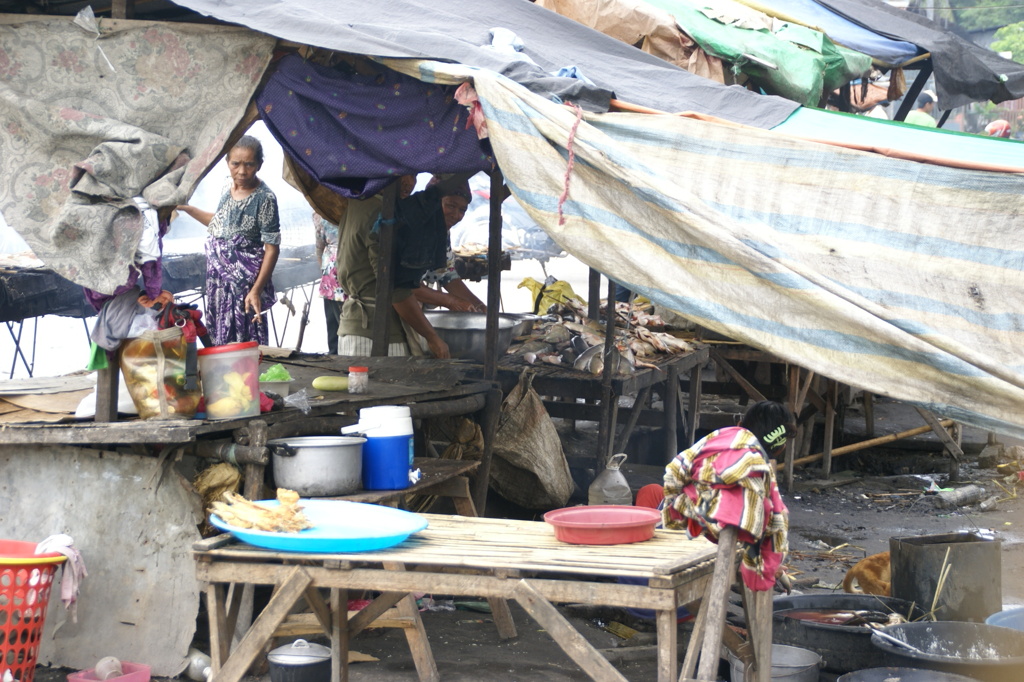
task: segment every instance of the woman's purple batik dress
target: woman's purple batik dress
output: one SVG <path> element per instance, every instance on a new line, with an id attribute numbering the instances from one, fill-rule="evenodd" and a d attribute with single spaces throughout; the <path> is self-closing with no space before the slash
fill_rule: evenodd
<path id="1" fill-rule="evenodd" d="M 262 180 L 259 186 L 247 197 L 241 200 L 232 199 L 230 188 L 225 190 L 208 228 L 210 234 L 206 243 L 207 271 L 206 286 L 207 308 L 207 323 L 213 342 L 218 345 L 236 342 L 255 341 L 265 346 L 268 342 L 266 319 L 254 325 L 252 313 L 246 313 L 243 309 L 244 300 L 258 276 L 264 257 L 264 244 L 279 245 L 281 240 L 279 214 L 276 196 Z M 276 300 L 272 282 L 268 282 L 261 294 L 262 310 L 268 310 Z"/>

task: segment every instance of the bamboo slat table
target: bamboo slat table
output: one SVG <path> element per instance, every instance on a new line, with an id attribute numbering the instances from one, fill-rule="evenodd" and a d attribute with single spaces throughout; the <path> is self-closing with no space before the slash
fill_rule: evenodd
<path id="1" fill-rule="evenodd" d="M 252 547 L 227 534 L 200 541 L 192 548 L 199 579 L 207 584 L 214 682 L 238 682 L 298 601 L 305 598 L 332 644 L 332 681 L 347 680 L 349 640 L 394 605 L 409 624 L 404 630 L 421 680 L 440 679 L 412 592 L 476 596 L 492 599 L 515 599 L 594 680 L 625 679 L 552 605 L 559 602 L 646 608 L 656 611 L 659 682 L 675 681 L 678 673 L 676 608 L 703 596 L 714 566 L 717 547 L 703 540 L 688 540 L 684 533 L 659 530 L 650 541 L 625 545 L 581 546 L 556 541 L 551 525 L 540 522 L 425 514 L 430 526 L 394 548 L 361 553 L 329 554 L 283 552 Z M 274 596 L 229 657 L 235 599 L 228 599 L 229 585 L 275 585 Z M 378 598 L 351 618 L 346 607 L 349 589 L 379 592 Z M 648 586 L 614 582 L 619 577 L 648 579 Z M 330 588 L 330 604 L 325 602 L 317 588 Z"/>

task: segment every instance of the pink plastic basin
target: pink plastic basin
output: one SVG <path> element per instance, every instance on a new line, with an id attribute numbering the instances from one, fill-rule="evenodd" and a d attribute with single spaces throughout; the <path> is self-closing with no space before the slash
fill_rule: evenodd
<path id="1" fill-rule="evenodd" d="M 121 662 L 123 674 L 115 677 L 109 678 L 106 682 L 148 682 L 151 678 L 151 669 L 149 665 L 123 661 Z M 88 669 L 68 674 L 67 677 L 68 682 L 97 682 L 98 679 L 94 673 L 94 669 Z"/>
<path id="2" fill-rule="evenodd" d="M 655 526 L 661 519 L 661 514 L 658 510 L 642 507 L 619 505 L 597 505 L 563 508 L 547 512 L 544 516 L 544 520 L 553 526 L 556 539 L 573 544 L 600 545 L 625 544 L 645 541 L 653 537 Z"/>

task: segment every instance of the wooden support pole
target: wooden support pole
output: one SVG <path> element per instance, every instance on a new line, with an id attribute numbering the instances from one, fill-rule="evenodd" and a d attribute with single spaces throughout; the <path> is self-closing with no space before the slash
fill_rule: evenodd
<path id="1" fill-rule="evenodd" d="M 772 635 L 773 617 L 772 590 L 758 591 L 752 591 L 744 583 L 743 588 L 749 640 L 754 652 L 755 668 L 744 674 L 744 680 L 752 682 L 771 682 L 772 648 Z"/>
<path id="2" fill-rule="evenodd" d="M 800 428 L 798 425 L 793 437 L 788 438 L 785 449 L 784 485 L 787 492 L 792 491 L 794 483 L 794 466 L 798 451 Z M 799 414 L 800 407 L 797 403 L 799 392 L 800 376 L 801 368 L 796 365 L 788 365 L 788 401 L 790 409 L 793 415 Z"/>
<path id="3" fill-rule="evenodd" d="M 702 372 L 705 364 L 699 364 L 691 369 L 688 402 L 687 445 L 694 443 L 696 440 L 696 434 L 700 425 L 700 417 L 702 397 Z"/>
<path id="4" fill-rule="evenodd" d="M 608 278 L 607 304 L 604 347 L 602 352 L 604 361 L 601 384 L 601 421 L 599 425 L 598 440 L 598 451 L 594 469 L 599 472 L 603 469 L 612 452 L 618 408 L 617 397 L 612 386 L 613 364 L 613 355 L 618 352 L 614 345 L 615 337 L 615 317 L 614 313 L 615 297 L 615 282 Z"/>
<path id="5" fill-rule="evenodd" d="M 480 415 L 480 423 L 484 444 L 480 465 L 475 474 L 473 480 L 472 494 L 474 507 L 478 512 L 486 514 L 486 506 L 489 487 L 489 475 L 500 414 L 501 410 L 502 394 L 500 389 L 495 388 L 487 392 L 485 405 Z"/>
<path id="6" fill-rule="evenodd" d="M 836 418 L 836 405 L 838 398 L 838 386 L 837 382 L 831 379 L 826 379 L 825 419 L 823 445 L 823 475 L 826 479 L 830 477 L 832 468 L 832 456 L 835 424 Z"/>
<path id="7" fill-rule="evenodd" d="M 484 379 L 494 381 L 497 375 L 498 317 L 500 304 L 501 259 L 502 245 L 502 220 L 501 207 L 504 196 L 503 177 L 500 169 L 495 167 L 490 174 L 490 197 L 488 257 L 487 309 L 485 339 L 486 349 L 484 368 Z"/>
<path id="8" fill-rule="evenodd" d="M 938 436 L 944 447 L 951 457 L 950 466 L 950 482 L 956 482 L 960 480 L 960 464 L 964 458 L 964 454 L 960 446 L 946 430 L 935 416 L 931 412 L 915 406 L 916 410 L 919 414 L 928 424 L 934 433 Z"/>
<path id="9" fill-rule="evenodd" d="M 678 430 L 677 425 L 678 421 L 677 414 L 679 399 L 679 374 L 677 364 L 673 363 L 668 366 L 663 399 L 665 446 L 664 463 L 671 462 L 678 452 Z"/>
<path id="10" fill-rule="evenodd" d="M 832 454 L 833 458 L 853 452 L 888 443 L 905 438 L 925 433 L 932 429 L 929 425 L 897 433 L 888 435 L 833 449 Z M 803 465 L 815 462 L 823 458 L 823 452 L 794 460 L 793 465 Z M 956 423 L 952 420 L 945 420 L 939 423 L 946 428 Z M 783 465 L 776 463 L 776 470 L 781 470 Z"/>
<path id="11" fill-rule="evenodd" d="M 399 182 L 394 182 L 384 189 L 379 242 L 375 299 L 373 307 L 375 311 L 372 322 L 372 346 L 371 355 L 377 357 L 388 356 L 389 338 L 389 326 L 391 315 L 396 260 L 394 216 Z"/>
<path id="12" fill-rule="evenodd" d="M 590 267 L 589 271 L 588 288 L 588 317 L 595 322 L 599 320 L 600 279 L 602 275 L 596 270 Z M 543 314 L 543 310 L 538 312 Z"/>
<path id="13" fill-rule="evenodd" d="M 719 532 L 718 543 L 719 548 L 714 571 L 706 600 L 703 606 L 707 611 L 706 628 L 701 648 L 697 679 L 716 679 L 720 655 L 722 632 L 725 626 L 725 617 L 729 591 L 735 579 L 735 572 L 738 532 L 736 526 L 726 526 Z"/>

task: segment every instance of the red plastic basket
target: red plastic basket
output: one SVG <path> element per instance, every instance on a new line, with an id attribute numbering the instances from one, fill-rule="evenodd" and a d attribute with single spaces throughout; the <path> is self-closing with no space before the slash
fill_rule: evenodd
<path id="1" fill-rule="evenodd" d="M 21 682 L 33 682 L 46 611 L 57 565 L 67 558 L 60 553 L 52 553 L 37 555 L 33 554 L 37 543 L 6 540 L 0 540 L 0 679 L 9 670 L 15 679 Z"/>

